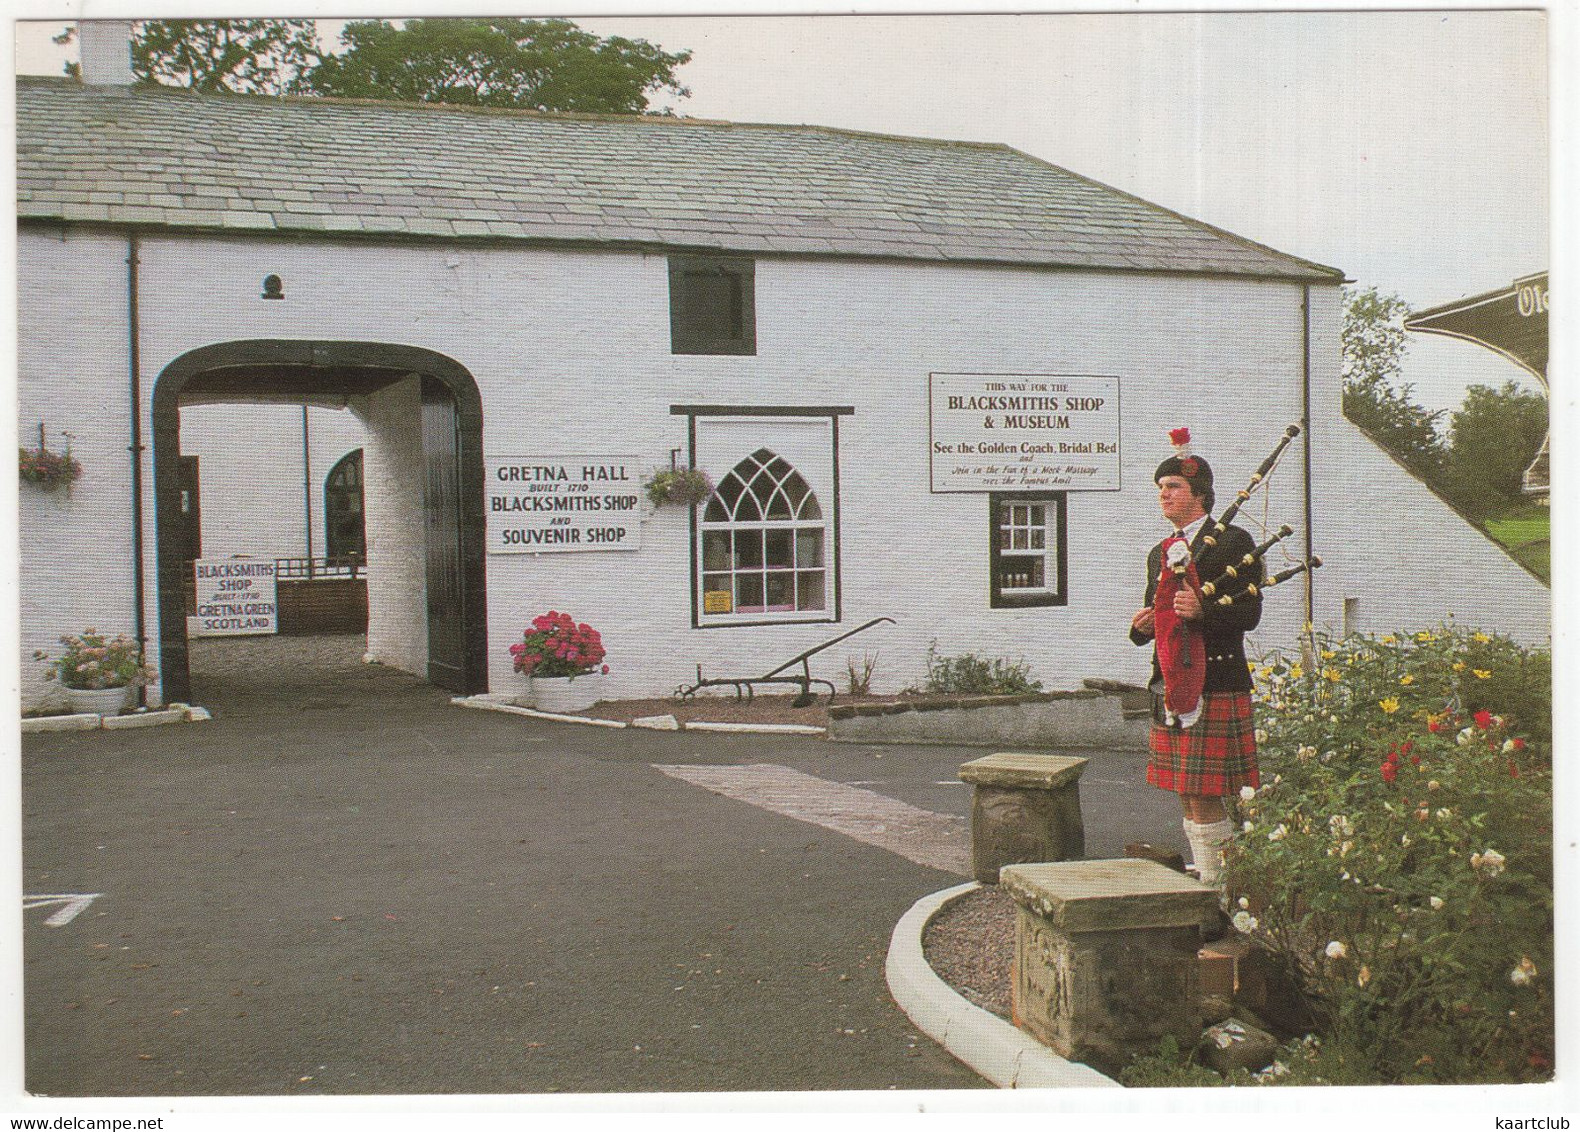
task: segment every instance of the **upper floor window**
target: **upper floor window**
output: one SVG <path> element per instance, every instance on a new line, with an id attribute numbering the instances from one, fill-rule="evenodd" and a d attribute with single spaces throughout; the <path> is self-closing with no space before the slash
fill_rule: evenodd
<path id="1" fill-rule="evenodd" d="M 721 355 L 755 355 L 754 261 L 748 259 L 678 255 L 669 258 L 671 352 L 675 354 Z"/>

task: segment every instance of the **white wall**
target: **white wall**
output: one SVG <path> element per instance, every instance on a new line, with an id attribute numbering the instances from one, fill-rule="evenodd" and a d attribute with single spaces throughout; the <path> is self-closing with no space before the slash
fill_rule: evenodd
<path id="1" fill-rule="evenodd" d="M 899 620 L 834 648 L 814 671 L 842 682 L 846 657 L 879 650 L 878 685 L 892 689 L 921 679 L 927 647 L 1025 658 L 1049 688 L 1074 688 L 1087 676 L 1143 681 L 1149 658 L 1125 639 L 1128 620 L 1141 598 L 1145 549 L 1161 534 L 1151 471 L 1167 453 L 1166 430 L 1189 424 L 1227 502 L 1301 410 L 1301 287 L 1289 283 L 908 264 L 761 260 L 757 263 L 757 357 L 671 356 L 665 257 L 535 249 L 471 249 L 160 239 L 144 246 L 143 347 L 147 385 L 168 362 L 195 346 L 246 338 L 314 338 L 404 343 L 445 353 L 472 372 L 483 398 L 485 456 L 636 453 L 655 469 L 686 442 L 686 419 L 669 413 L 672 403 L 846 405 L 855 412 L 841 421 L 843 624 L 692 630 L 687 515 L 666 507 L 644 518 L 640 551 L 491 556 L 487 561 L 490 677 L 495 690 L 516 686 L 506 649 L 534 614 L 557 607 L 599 627 L 609 648 L 616 695 L 658 694 L 690 680 L 697 662 L 710 674 L 755 673 L 874 615 Z M 987 497 L 929 493 L 927 377 L 930 371 L 1115 374 L 1122 386 L 1122 491 L 1070 494 L 1068 607 L 988 610 Z M 1400 544 L 1339 477 L 1360 465 L 1338 417 L 1337 289 L 1313 288 L 1315 457 L 1333 468 L 1316 485 L 1315 548 L 1331 565 L 1316 577 L 1317 619 L 1337 622 L 1347 586 L 1381 608 L 1412 586 L 1411 620 L 1437 600 L 1469 619 L 1528 616 L 1546 601 L 1526 586 L 1494 602 L 1411 555 L 1444 545 L 1492 571 L 1470 548 L 1485 542 L 1452 516 L 1421 509 L 1423 540 Z M 24 231 L 22 288 L 38 319 L 23 319 L 25 391 L 55 380 L 44 343 L 65 340 L 68 317 L 105 320 L 72 282 L 112 273 L 114 245 L 58 241 Z M 1299 441 L 1243 519 L 1304 525 Z M 1252 648 L 1291 643 L 1305 617 L 1299 584 L 1272 593 Z M 99 400 L 116 379 L 110 366 L 75 395 L 52 393 L 66 405 Z M 273 272 L 285 279 L 286 302 L 259 301 L 259 280 Z M 70 292 L 60 310 L 36 300 L 35 278 Z M 24 571 L 24 587 L 41 593 L 41 577 Z"/>
<path id="2" fill-rule="evenodd" d="M 364 463 L 364 506 L 367 553 L 369 611 L 367 655 L 374 660 L 427 678 L 426 557 L 424 539 L 424 484 L 420 422 L 420 380 L 414 375 L 367 397 L 358 410 L 365 426 Z"/>
<path id="3" fill-rule="evenodd" d="M 181 410 L 181 446 L 183 455 L 199 457 L 200 500 L 204 557 L 299 557 L 307 555 L 310 524 L 312 553 L 319 558 L 326 554 L 326 534 L 323 514 L 324 482 L 337 460 L 363 444 L 363 426 L 349 410 L 312 406 L 307 408 L 307 443 L 304 450 L 302 405 L 224 403 L 187 406 Z M 304 499 L 304 473 L 309 483 Z"/>

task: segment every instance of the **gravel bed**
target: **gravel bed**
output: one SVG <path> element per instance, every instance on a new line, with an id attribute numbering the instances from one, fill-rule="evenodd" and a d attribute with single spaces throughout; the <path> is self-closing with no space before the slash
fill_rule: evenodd
<path id="1" fill-rule="evenodd" d="M 1011 972 L 1014 951 L 1015 905 L 1012 899 L 997 886 L 983 886 L 953 901 L 935 916 L 923 933 L 923 955 L 939 977 L 972 1003 L 1007 1020 L 1010 1020 Z"/>

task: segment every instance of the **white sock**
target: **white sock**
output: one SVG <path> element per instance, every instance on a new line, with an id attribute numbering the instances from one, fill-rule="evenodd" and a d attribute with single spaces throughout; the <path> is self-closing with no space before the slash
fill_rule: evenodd
<path id="1" fill-rule="evenodd" d="M 1193 862 L 1202 883 L 1217 888 L 1222 865 L 1222 846 L 1232 839 L 1234 827 L 1232 822 L 1226 818 L 1214 823 L 1196 823 L 1187 818 L 1183 822 L 1185 834 L 1191 847 Z"/>

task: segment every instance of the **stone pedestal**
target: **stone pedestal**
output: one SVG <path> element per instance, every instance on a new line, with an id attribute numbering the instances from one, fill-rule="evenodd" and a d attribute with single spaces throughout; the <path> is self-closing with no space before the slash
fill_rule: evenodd
<path id="1" fill-rule="evenodd" d="M 1217 892 L 1152 860 L 1125 859 L 1014 865 L 1004 868 L 1000 883 L 1018 905 L 1012 1000 L 1013 1021 L 1065 1057 L 1114 1074 L 1137 1052 L 1154 1052 L 1161 1037 L 1172 1034 L 1185 1050 L 1193 1047 L 1201 1035 L 1198 964 L 1199 926 L 1217 904 Z"/>
<path id="2" fill-rule="evenodd" d="M 963 764 L 958 777 L 973 786 L 971 821 L 973 875 L 979 884 L 997 884 L 1002 866 L 1019 863 L 1078 860 L 1084 856 L 1084 831 L 1079 798 L 1079 779 L 1087 764 L 1087 759 L 1035 753 L 998 753 Z"/>

